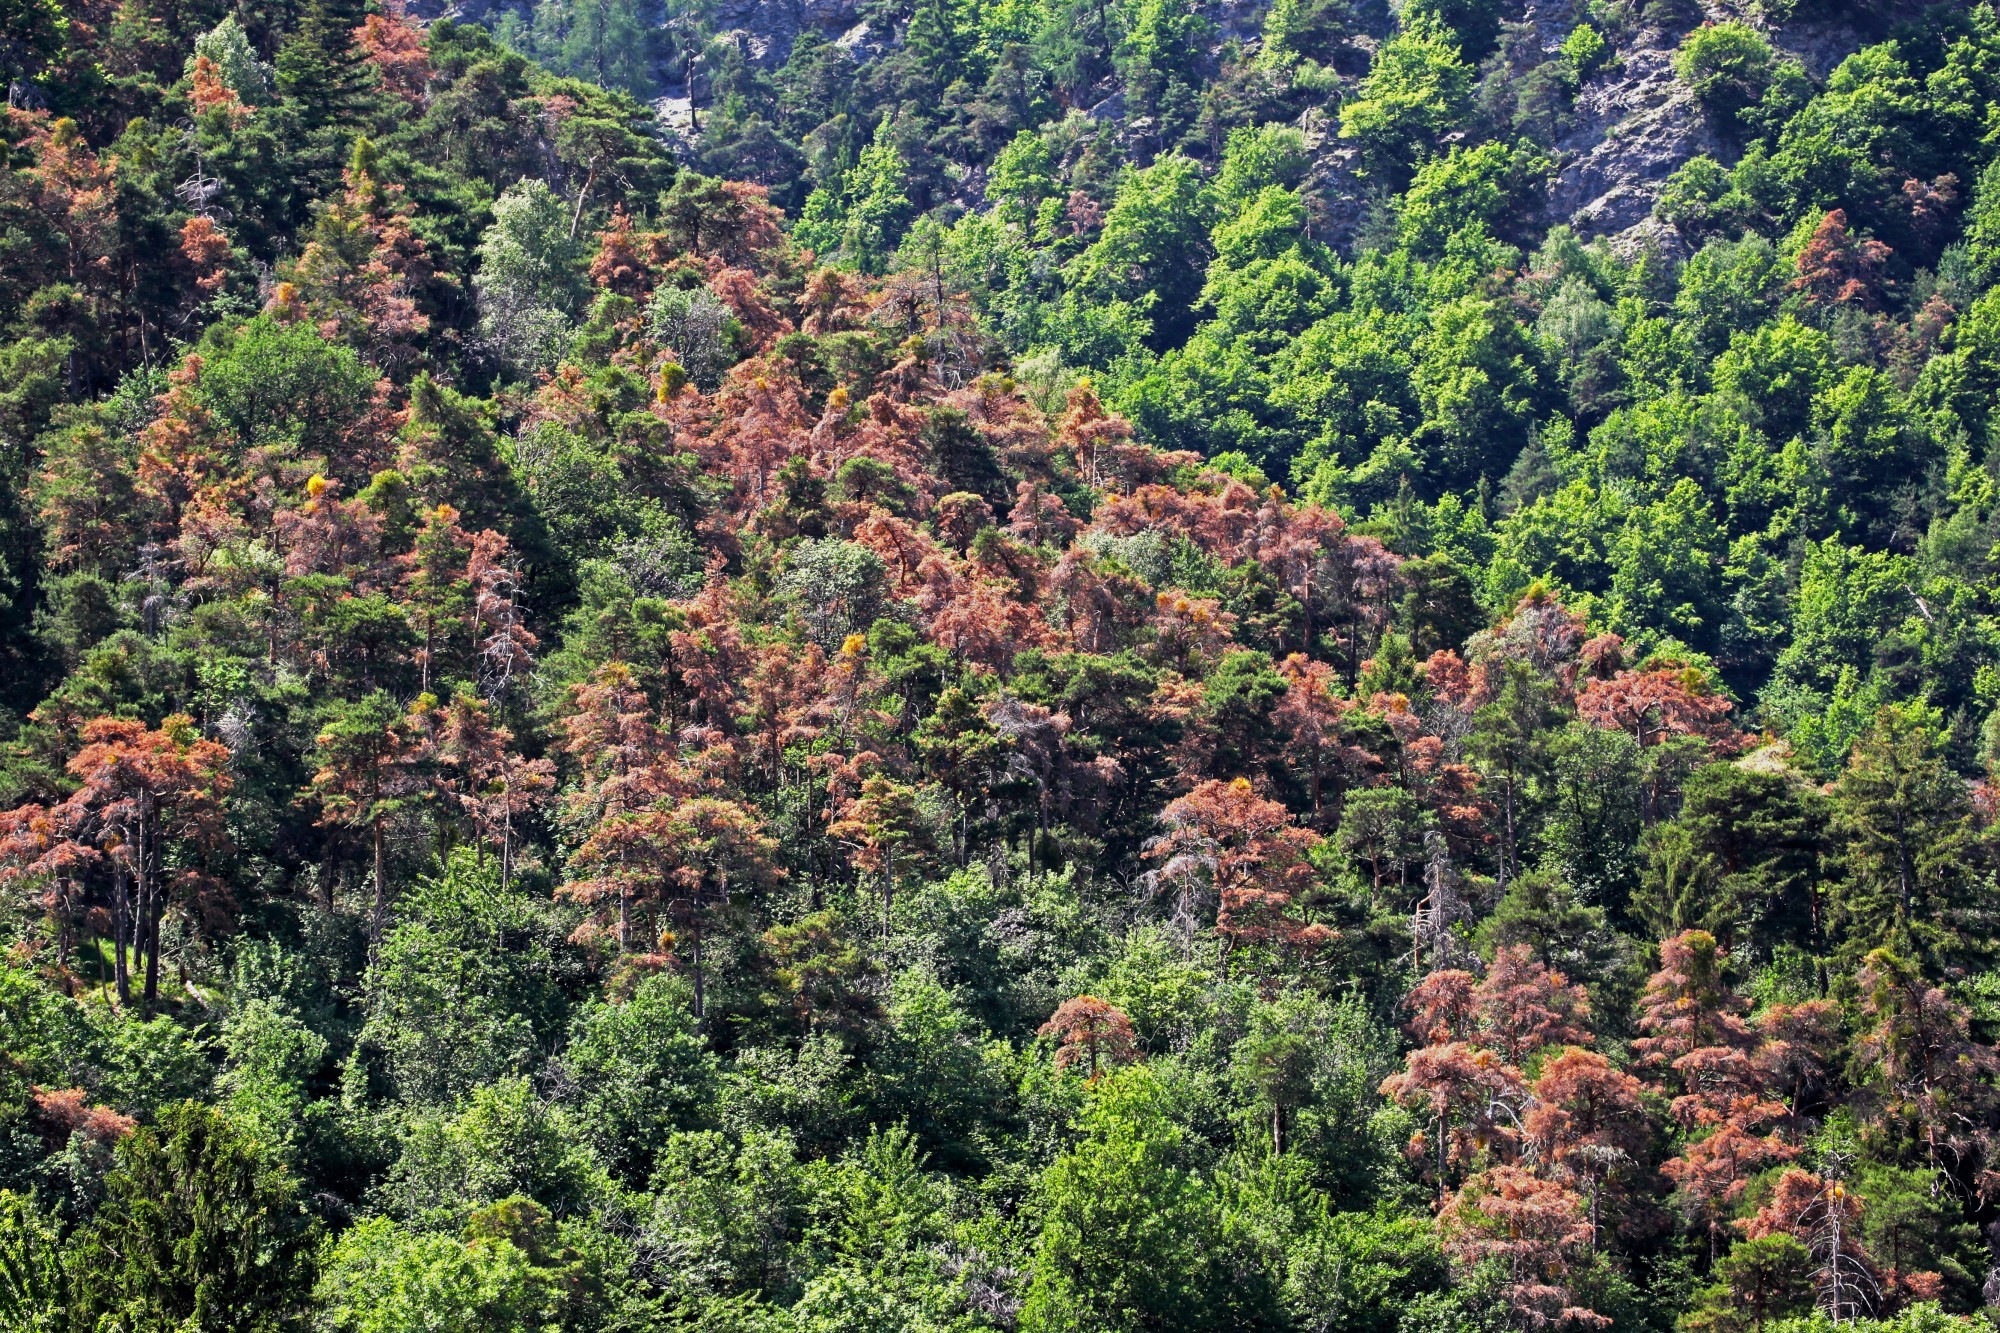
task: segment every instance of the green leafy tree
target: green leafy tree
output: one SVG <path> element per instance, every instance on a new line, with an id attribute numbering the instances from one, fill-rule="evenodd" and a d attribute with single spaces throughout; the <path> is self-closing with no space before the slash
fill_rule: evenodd
<path id="1" fill-rule="evenodd" d="M 275 83 L 280 96 L 297 108 L 304 124 L 311 130 L 326 131 L 357 116 L 369 89 L 369 65 L 352 37 L 364 17 L 361 6 L 351 0 L 310 0 L 293 30 L 278 51 L 275 61 Z"/>
<path id="2" fill-rule="evenodd" d="M 424 741 L 412 718 L 386 694 L 378 690 L 359 700 L 337 702 L 317 739 L 319 769 L 312 782 L 328 822 L 367 832 L 372 855 L 373 908 L 370 920 L 370 939 L 378 945 L 386 928 L 390 895 L 388 843 L 391 822 L 420 803 L 426 790 L 421 771 L 424 759 Z"/>
<path id="3" fill-rule="evenodd" d="M 1031 1333 L 1148 1327 L 1166 1330 L 1211 1328 L 1236 1294 L 1212 1278 L 1219 1255 L 1217 1203 L 1208 1185 L 1188 1166 L 1186 1132 L 1170 1118 L 1165 1088 L 1143 1065 L 1103 1078 L 1083 1119 L 1084 1141 L 1049 1167 L 1039 1184 L 1041 1225 L 1020 1325 Z"/>
<path id="4" fill-rule="evenodd" d="M 720 1071 L 698 1033 L 683 986 L 668 977 L 652 977 L 641 983 L 629 999 L 619 1003 L 596 1002 L 579 1010 L 572 1021 L 570 1040 L 559 1061 L 568 1099 L 576 1108 L 577 1122 L 601 1159 L 617 1174 L 636 1185 L 649 1180 L 656 1156 L 673 1131 L 699 1127 L 711 1117 Z"/>
<path id="5" fill-rule="evenodd" d="M 569 1273 L 506 1235 L 465 1237 L 411 1232 L 389 1218 L 371 1218 L 346 1231 L 329 1252 L 318 1290 L 326 1326 L 341 1333 L 414 1333 L 446 1326 L 484 1333 L 532 1333 L 559 1325 Z"/>
<path id="6" fill-rule="evenodd" d="M 1372 169 L 1396 186 L 1408 180 L 1416 164 L 1445 132 L 1456 126 L 1469 107 L 1473 75 L 1451 33 L 1433 21 L 1411 22 L 1381 46 L 1356 98 L 1341 108 L 1341 132 L 1360 145 Z"/>
<path id="7" fill-rule="evenodd" d="M 68 1308 L 63 1238 L 56 1219 L 37 1207 L 34 1197 L 11 1190 L 0 1190 L 0 1321 L 21 1333 L 66 1333 Z"/>
<path id="8" fill-rule="evenodd" d="M 1203 281 L 1213 210 L 1212 192 L 1194 162 L 1174 153 L 1123 179 L 1097 239 L 1072 262 L 1066 274 L 1073 300 L 1116 303 L 1144 322 L 1149 343 L 1159 348 L 1176 342 L 1192 326 L 1191 311 Z"/>
<path id="9" fill-rule="evenodd" d="M 1769 43 L 1757 30 L 1741 22 L 1706 23 L 1691 32 L 1674 55 L 1674 72 L 1708 108 L 1729 119 L 1759 100 L 1771 83 L 1774 55 Z"/>
<path id="10" fill-rule="evenodd" d="M 531 40 L 535 53 L 559 72 L 643 98 L 652 96 L 656 87 L 653 33 L 661 26 L 655 6 L 643 0 L 539 0 L 534 9 Z"/>
<path id="11" fill-rule="evenodd" d="M 142 1127 L 120 1147 L 99 1215 L 75 1242 L 69 1257 L 76 1313 L 89 1326 L 160 1328 L 223 1326 L 247 1330 L 279 1330 L 296 1325 L 310 1292 L 316 1229 L 292 1178 L 272 1160 L 266 1148 L 220 1110 L 184 1102 L 164 1111 L 157 1126 Z"/>
<path id="12" fill-rule="evenodd" d="M 1732 762 L 1698 769 L 1685 786 L 1679 815 L 1647 831 L 1645 883 L 1638 912 L 1653 933 L 1662 937 L 1690 929 L 1707 930 L 1728 948 L 1744 947 L 1763 958 L 1785 945 L 1814 950 L 1825 947 L 1824 861 L 1834 850 L 1826 834 L 1832 813 L 1824 797 L 1793 772 Z"/>
<path id="13" fill-rule="evenodd" d="M 454 1111 L 434 1111 L 413 1120 L 403 1140 L 401 1153 L 380 1187 L 379 1197 L 392 1213 L 427 1230 L 464 1225 L 481 1208 L 520 1195 L 558 1218 L 579 1215 L 614 1188 L 593 1156 L 578 1141 L 567 1118 L 533 1092 L 525 1078 L 503 1078 L 477 1089 Z"/>
<path id="14" fill-rule="evenodd" d="M 366 972 L 367 1011 L 362 1036 L 364 1056 L 378 1062 L 388 1090 L 412 1107 L 446 1107 L 487 1082 L 528 1068 L 533 1050 L 555 1044 L 568 1017 L 561 987 L 563 930 L 517 887 L 502 887 L 497 864 L 478 864 L 471 849 L 459 848 L 437 875 L 420 879 L 409 888 L 406 916 L 386 934 Z"/>
<path id="15" fill-rule="evenodd" d="M 582 274 L 584 250 L 573 234 L 569 209 L 544 181 L 530 179 L 511 185 L 493 206 L 493 221 L 479 245 L 480 269 L 474 280 L 480 308 L 480 330 L 504 362 L 523 371 L 547 368 L 562 356 L 587 290 Z"/>
<path id="16" fill-rule="evenodd" d="M 1502 677 L 1493 699 L 1475 712 L 1467 749 L 1499 787 L 1502 821 L 1502 842 L 1499 855 L 1499 882 L 1503 891 L 1517 865 L 1527 793 L 1532 783 L 1548 772 L 1550 733 L 1558 718 L 1548 688 L 1527 663 L 1509 661 L 1502 665 Z"/>
<path id="17" fill-rule="evenodd" d="M 191 73 L 197 58 L 206 57 L 212 62 L 221 81 L 248 105 L 255 106 L 267 100 L 272 71 L 258 59 L 247 35 L 234 14 L 225 16 L 214 28 L 195 39 L 193 56 L 188 59 L 188 69 Z"/>
<path id="18" fill-rule="evenodd" d="M 1856 957 L 1878 947 L 1890 948 L 1930 970 L 1961 965 L 1983 954 L 1994 931 L 1986 899 L 1987 858 L 1963 780 L 1951 772 L 1941 755 L 1935 717 L 1916 704 L 1884 706 L 1856 744 L 1832 796 L 1836 834 L 1844 844 L 1846 876 L 1835 887 L 1831 912 L 1845 952 Z"/>

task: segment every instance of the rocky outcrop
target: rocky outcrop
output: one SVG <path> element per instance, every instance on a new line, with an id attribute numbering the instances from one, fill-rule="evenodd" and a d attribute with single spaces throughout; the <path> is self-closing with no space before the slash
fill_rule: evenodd
<path id="1" fill-rule="evenodd" d="M 1549 191 L 1549 222 L 1566 223 L 1584 236 L 1623 233 L 1649 218 L 1662 186 L 1670 175 L 1693 155 L 1727 151 L 1686 86 L 1675 77 L 1672 67 L 1673 47 L 1658 35 L 1648 34 L 1654 40 L 1642 41 L 1620 55 L 1614 66 L 1581 88 L 1575 104 L 1573 129 L 1556 144 L 1559 169 Z"/>
<path id="2" fill-rule="evenodd" d="M 1829 19 L 1767 27 L 1752 0 L 1630 0 L 1631 28 L 1615 34 L 1614 56 L 1579 88 L 1551 151 L 1557 165 L 1546 196 L 1545 223 L 1568 225 L 1585 237 L 1610 236 L 1621 248 L 1674 247 L 1679 239 L 1651 217 L 1661 190 L 1677 168 L 1699 153 L 1733 161 L 1738 145 L 1716 127 L 1673 72 L 1673 56 L 1688 31 L 1700 21 L 1737 19 L 1765 26 L 1774 44 L 1821 80 L 1848 54 L 1882 37 L 1896 20 L 1917 12 L 1920 0 L 1856 6 L 1828 5 Z M 801 33 L 811 32 L 850 51 L 862 64 L 895 48 L 899 35 L 864 17 L 860 0 L 718 0 L 707 16 L 712 32 L 768 68 L 784 63 Z M 1358 178 L 1352 148 L 1339 140 L 1335 104 L 1311 108 L 1299 120 L 1312 152 L 1316 235 L 1345 248 L 1362 224 L 1367 184 Z M 1583 0 L 1516 0 L 1507 6 L 1510 31 L 1528 34 L 1529 60 L 1554 58 L 1584 11 Z M 1213 25 L 1216 60 L 1227 46 L 1254 54 L 1271 0 L 1200 0 Z M 680 145 L 694 138 L 694 120 L 707 92 L 699 69 L 690 90 L 685 69 L 662 69 L 663 95 L 654 102 L 666 135 Z M 1364 75 L 1369 52 L 1394 23 L 1390 6 L 1380 0 L 1356 0 L 1356 38 L 1338 72 L 1350 88 Z M 1144 144 L 1146 125 L 1126 124 L 1127 99 L 1116 83 L 1106 80 L 1081 109 L 1092 121 L 1119 126 L 1132 142 Z M 521 0 L 408 0 L 419 15 L 488 18 Z"/>
<path id="3" fill-rule="evenodd" d="M 1702 154 L 1733 162 L 1738 146 L 1714 126 L 1673 70 L 1673 56 L 1692 24 L 1685 22 L 1669 27 L 1646 25 L 1619 43 L 1616 56 L 1578 91 L 1568 128 L 1555 145 L 1558 169 L 1548 192 L 1547 222 L 1567 224 L 1585 237 L 1610 236 L 1621 249 L 1674 246 L 1679 240 L 1651 218 L 1652 210 L 1667 179 L 1690 158 Z M 1701 6 L 1702 21 L 1742 20 L 1765 28 L 1775 47 L 1799 62 L 1815 80 L 1821 80 L 1847 56 L 1883 36 L 1896 19 L 1915 13 L 1915 7 L 1862 7 L 1864 14 L 1840 6 L 1834 19 L 1768 28 L 1754 6 L 1711 0 Z M 1530 1 L 1523 18 L 1535 23 L 1546 50 L 1553 51 L 1573 22 L 1566 0 L 1545 4 Z"/>

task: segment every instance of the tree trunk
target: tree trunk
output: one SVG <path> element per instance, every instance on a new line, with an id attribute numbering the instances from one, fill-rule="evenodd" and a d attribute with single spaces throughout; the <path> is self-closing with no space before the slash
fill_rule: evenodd
<path id="1" fill-rule="evenodd" d="M 691 954 L 693 989 L 693 1011 L 699 1025 L 705 1018 L 705 993 L 702 948 L 702 925 L 698 903 L 691 917 Z"/>
<path id="2" fill-rule="evenodd" d="M 160 921 L 162 905 L 157 887 L 148 895 L 149 905 L 145 914 L 146 954 L 143 996 L 143 1007 L 149 1015 L 157 1001 L 159 973 L 159 943 Z"/>
<path id="3" fill-rule="evenodd" d="M 378 813 L 372 821 L 374 893 L 371 929 L 371 948 L 379 948 L 386 925 L 386 858 L 384 820 Z"/>
<path id="4" fill-rule="evenodd" d="M 157 1000 L 158 986 L 159 920 L 161 912 L 158 858 L 156 850 L 157 833 L 152 816 L 150 799 L 142 803 L 142 820 L 136 841 L 136 872 L 139 900 L 136 928 L 137 941 L 146 954 L 142 999 L 143 1009 L 150 1014 Z"/>
<path id="5" fill-rule="evenodd" d="M 575 239 L 589 194 L 594 185 L 597 172 L 595 166 L 587 172 L 578 195 L 569 233 L 570 240 Z M 690 101 L 692 107 L 692 95 Z"/>
<path id="6" fill-rule="evenodd" d="M 114 974 L 120 1005 L 129 1005 L 131 1001 L 127 947 L 131 913 L 130 896 L 123 866 L 113 859 L 113 904 Z"/>

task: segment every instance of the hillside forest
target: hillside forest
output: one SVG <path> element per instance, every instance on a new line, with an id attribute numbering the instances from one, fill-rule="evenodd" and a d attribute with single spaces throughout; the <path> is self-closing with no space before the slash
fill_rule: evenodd
<path id="1" fill-rule="evenodd" d="M 0 1181 L 0 1328 L 28 1333 L 1503 1333 L 1973 1333 L 2000 1317 L 2000 18 L 1984 4 L 1481 0 L 869 0 L 854 13 L 577 0 L 422 14 L 385 0 L 0 0 Z M 1662 165 L 1578 191 L 1578 164 L 1616 149 Z"/>

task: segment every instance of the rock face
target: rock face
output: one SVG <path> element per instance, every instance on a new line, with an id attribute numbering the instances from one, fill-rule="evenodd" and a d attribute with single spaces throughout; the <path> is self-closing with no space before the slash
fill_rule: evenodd
<path id="1" fill-rule="evenodd" d="M 817 31 L 828 40 L 838 41 L 853 33 L 861 21 L 859 5 L 852 0 L 723 0 L 711 13 L 717 32 L 740 31 L 748 37 L 753 56 L 766 64 L 781 64 L 787 59 L 798 34 L 809 29 Z"/>
<path id="2" fill-rule="evenodd" d="M 1578 92 L 1574 126 L 1556 145 L 1560 168 L 1549 189 L 1548 221 L 1568 224 L 1584 237 L 1622 233 L 1647 221 L 1666 179 L 1689 158 L 1702 153 L 1721 154 L 1727 150 L 1705 120 L 1690 91 L 1673 75 L 1673 48 L 1658 33 L 1650 33 Z"/>
<path id="3" fill-rule="evenodd" d="M 1651 217 L 1666 180 L 1691 157 L 1705 153 L 1729 163 L 1738 149 L 1709 120 L 1673 71 L 1673 55 L 1688 31 L 1702 21 L 1746 21 L 1765 28 L 1775 45 L 1821 80 L 1845 57 L 1920 10 L 1922 1 L 1822 6 L 1826 20 L 1769 26 L 1751 0 L 1635 0 L 1623 7 L 1638 15 L 1635 26 L 1616 36 L 1616 53 L 1577 93 L 1552 150 L 1557 166 L 1546 197 L 1545 222 L 1570 226 L 1582 237 L 1610 236 L 1620 248 L 1678 245 L 1678 238 Z M 716 37 L 735 41 L 749 58 L 771 68 L 784 63 L 801 33 L 811 32 L 846 48 L 863 64 L 894 48 L 899 34 L 865 18 L 860 0 L 718 0 L 708 17 Z M 1344 246 L 1361 226 L 1365 186 L 1355 176 L 1351 147 L 1339 141 L 1335 106 L 1310 108 L 1300 121 L 1314 153 L 1313 190 L 1322 238 Z M 1553 58 L 1582 15 L 1584 0 L 1509 0 L 1504 18 L 1527 29 L 1542 58 Z M 1215 64 L 1227 43 L 1254 52 L 1271 0 L 1198 0 L 1214 27 Z M 677 141 L 690 137 L 694 105 L 704 90 L 686 88 L 684 70 L 661 70 L 664 96 L 654 102 L 666 133 Z M 1339 70 L 1350 89 L 1364 72 L 1368 54 L 1393 25 L 1391 7 L 1377 0 L 1357 0 L 1356 68 Z M 408 0 L 412 11 L 424 17 L 452 16 L 488 20 L 524 0 Z M 1127 104 L 1122 90 L 1107 82 L 1084 112 L 1094 121 L 1123 123 Z"/>
<path id="4" fill-rule="evenodd" d="M 1706 153 L 1726 163 L 1734 159 L 1737 147 L 1714 128 L 1673 70 L 1673 56 L 1693 22 L 1670 26 L 1646 25 L 1620 43 L 1615 58 L 1578 91 L 1569 127 L 1555 145 L 1559 167 L 1548 194 L 1547 222 L 1572 226 L 1582 237 L 1611 236 L 1622 249 L 1679 242 L 1650 217 L 1665 181 L 1688 159 Z M 1825 21 L 1789 23 L 1775 29 L 1762 21 L 1753 4 L 1706 0 L 1696 21 L 1744 21 L 1763 28 L 1777 50 L 1797 60 L 1815 80 L 1822 80 L 1848 55 L 1885 36 L 1895 21 L 1918 13 L 1914 5 L 1830 7 L 1836 17 Z M 1530 0 L 1523 16 L 1551 52 L 1572 24 L 1567 0 Z"/>

